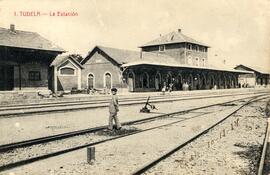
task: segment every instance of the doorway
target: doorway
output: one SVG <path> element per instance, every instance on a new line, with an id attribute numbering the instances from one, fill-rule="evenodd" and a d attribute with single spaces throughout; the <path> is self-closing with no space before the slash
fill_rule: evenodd
<path id="1" fill-rule="evenodd" d="M 133 73 L 130 72 L 128 75 L 128 88 L 129 92 L 133 92 L 134 90 L 134 78 Z"/>
<path id="2" fill-rule="evenodd" d="M 0 91 L 4 91 L 13 90 L 14 86 L 14 67 L 12 66 L 0 66 Z"/>

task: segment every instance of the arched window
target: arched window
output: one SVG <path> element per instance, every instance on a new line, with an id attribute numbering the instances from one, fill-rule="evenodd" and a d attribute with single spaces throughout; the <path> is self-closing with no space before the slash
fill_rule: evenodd
<path id="1" fill-rule="evenodd" d="M 75 75 L 75 69 L 74 69 L 70 67 L 64 67 L 60 69 L 60 75 L 70 75 L 68 76 L 72 75 Z"/>
<path id="2" fill-rule="evenodd" d="M 88 77 L 88 89 L 93 89 L 94 87 L 94 75 L 93 74 L 89 74 Z"/>
<path id="3" fill-rule="evenodd" d="M 104 78 L 104 87 L 108 88 L 112 88 L 112 78 L 111 73 L 107 73 L 109 72 L 105 73 Z"/>
<path id="4" fill-rule="evenodd" d="M 192 57 L 190 56 L 188 56 L 188 65 L 192 65 Z"/>
<path id="5" fill-rule="evenodd" d="M 195 59 L 195 65 L 198 66 L 199 66 L 199 58 L 197 56 Z"/>
<path id="6" fill-rule="evenodd" d="M 206 64 L 205 58 L 202 58 L 201 65 L 203 66 L 207 65 Z"/>

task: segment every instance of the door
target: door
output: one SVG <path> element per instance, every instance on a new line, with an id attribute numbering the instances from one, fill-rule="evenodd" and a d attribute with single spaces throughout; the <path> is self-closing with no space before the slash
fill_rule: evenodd
<path id="1" fill-rule="evenodd" d="M 14 86 L 14 67 L 12 66 L 0 66 L 0 90 L 2 91 L 9 90 L 13 90 Z"/>
<path id="2" fill-rule="evenodd" d="M 129 73 L 128 78 L 128 88 L 129 92 L 133 92 L 134 90 L 134 81 L 133 74 L 131 73 Z"/>
<path id="3" fill-rule="evenodd" d="M 89 74 L 88 79 L 88 89 L 93 89 L 94 87 L 94 75 L 93 74 Z"/>
<path id="4" fill-rule="evenodd" d="M 112 87 L 111 73 L 110 75 L 110 73 L 106 73 L 105 76 L 105 87 L 109 89 L 113 88 Z"/>

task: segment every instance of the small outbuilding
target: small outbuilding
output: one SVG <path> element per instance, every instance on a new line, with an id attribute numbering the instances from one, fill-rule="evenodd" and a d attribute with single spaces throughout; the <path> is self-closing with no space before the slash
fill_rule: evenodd
<path id="1" fill-rule="evenodd" d="M 78 62 L 82 60 L 82 58 L 80 55 L 76 55 L 75 54 L 71 55 L 58 55 L 55 59 L 51 64 L 50 66 L 54 76 L 53 79 L 53 90 L 54 92 L 59 91 L 70 91 L 75 89 L 77 90 L 81 90 L 81 72 L 83 68 L 81 64 Z"/>
<path id="2" fill-rule="evenodd" d="M 252 74 L 247 74 L 239 75 L 239 82 L 241 85 L 241 87 L 249 87 L 262 86 L 266 86 L 270 84 L 270 72 L 267 71 L 257 67 L 251 66 L 247 66 L 240 64 L 241 65 L 237 65 L 234 69 L 239 70 L 250 71 L 254 73 Z"/>

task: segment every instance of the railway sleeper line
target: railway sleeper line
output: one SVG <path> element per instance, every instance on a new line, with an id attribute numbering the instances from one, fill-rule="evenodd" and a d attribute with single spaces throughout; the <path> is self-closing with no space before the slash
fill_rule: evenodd
<path id="1" fill-rule="evenodd" d="M 11 150 L 16 148 L 20 148 L 30 146 L 37 144 L 40 144 L 53 141 L 56 140 L 64 139 L 66 138 L 84 134 L 96 132 L 107 128 L 107 125 L 103 125 L 105 126 L 100 126 L 92 128 L 74 131 L 61 134 L 57 134 L 55 135 L 37 138 L 18 142 L 0 145 L 0 152 L 3 152 Z M 222 105 L 223 103 L 216 103 L 218 104 L 207 105 L 200 107 L 193 108 L 191 109 L 183 110 L 176 112 L 164 114 L 159 115 L 147 118 L 137 120 L 126 122 L 123 123 L 124 126 L 142 122 L 147 121 L 154 120 L 154 119 L 167 117 L 175 115 L 184 114 L 190 112 L 195 112 L 196 110 L 208 108 L 210 107 Z M 226 102 L 225 103 L 231 103 L 241 100 L 250 98 L 252 97 L 246 97 L 242 99 L 233 100 Z M 259 95 L 257 96 L 261 96 L 263 95 Z"/>
<path id="2" fill-rule="evenodd" d="M 206 134 L 214 128 L 235 114 L 236 114 L 237 117 L 239 117 L 236 113 L 241 109 L 246 106 L 254 102 L 264 99 L 268 98 L 270 97 L 266 97 L 259 99 L 255 99 L 256 97 L 255 98 L 250 100 L 242 105 L 236 110 L 225 117 L 216 123 L 206 129 L 193 137 L 185 142 L 177 146 L 164 154 L 151 162 L 137 169 L 136 171 L 132 172 L 132 175 L 140 175 L 145 173 L 149 170 L 155 166 L 160 162 L 166 159 L 171 156 L 178 151 L 182 149 L 182 148 L 196 140 L 202 136 Z M 264 141 L 261 152 L 260 165 L 259 169 L 258 170 L 258 175 L 261 175 L 263 170 L 263 165 L 265 154 L 266 147 L 267 141 L 267 136 L 269 136 L 269 128 L 268 130 L 269 125 L 267 122 L 267 128 L 266 126 L 267 131 L 265 135 Z"/>
<path id="3" fill-rule="evenodd" d="M 180 120 L 176 121 L 163 125 L 150 128 L 144 130 L 136 131 L 131 133 L 123 134 L 125 135 L 120 135 L 110 138 L 95 142 L 84 145 L 82 145 L 75 147 L 51 153 L 45 155 L 39 156 L 32 158 L 4 165 L 0 167 L 0 171 L 4 171 L 9 169 L 24 165 L 37 161 L 42 160 L 47 158 L 56 156 L 73 151 L 84 148 L 89 146 L 93 146 L 99 144 L 110 141 L 125 137 L 143 132 L 163 127 L 172 125 L 183 121 L 186 120 L 192 119 L 192 118 L 204 115 L 207 115 L 205 114 L 198 114 L 198 115 L 188 118 L 181 118 Z M 233 114 L 244 106 L 242 104 L 241 107 L 236 110 L 236 111 L 232 112 L 229 116 Z M 261 94 L 260 96 L 256 96 L 255 98 L 262 96 Z M 224 119 L 219 122 L 219 123 L 223 121 Z M 207 131 L 203 131 L 202 133 L 203 133 Z M 216 105 L 212 105 L 210 106 L 214 106 Z M 168 115 L 166 116 L 170 116 L 172 115 Z M 156 119 L 158 118 L 156 117 L 155 117 Z M 265 98 L 267 98 L 266 96 Z M 174 115 L 176 115 L 175 113 Z"/>

